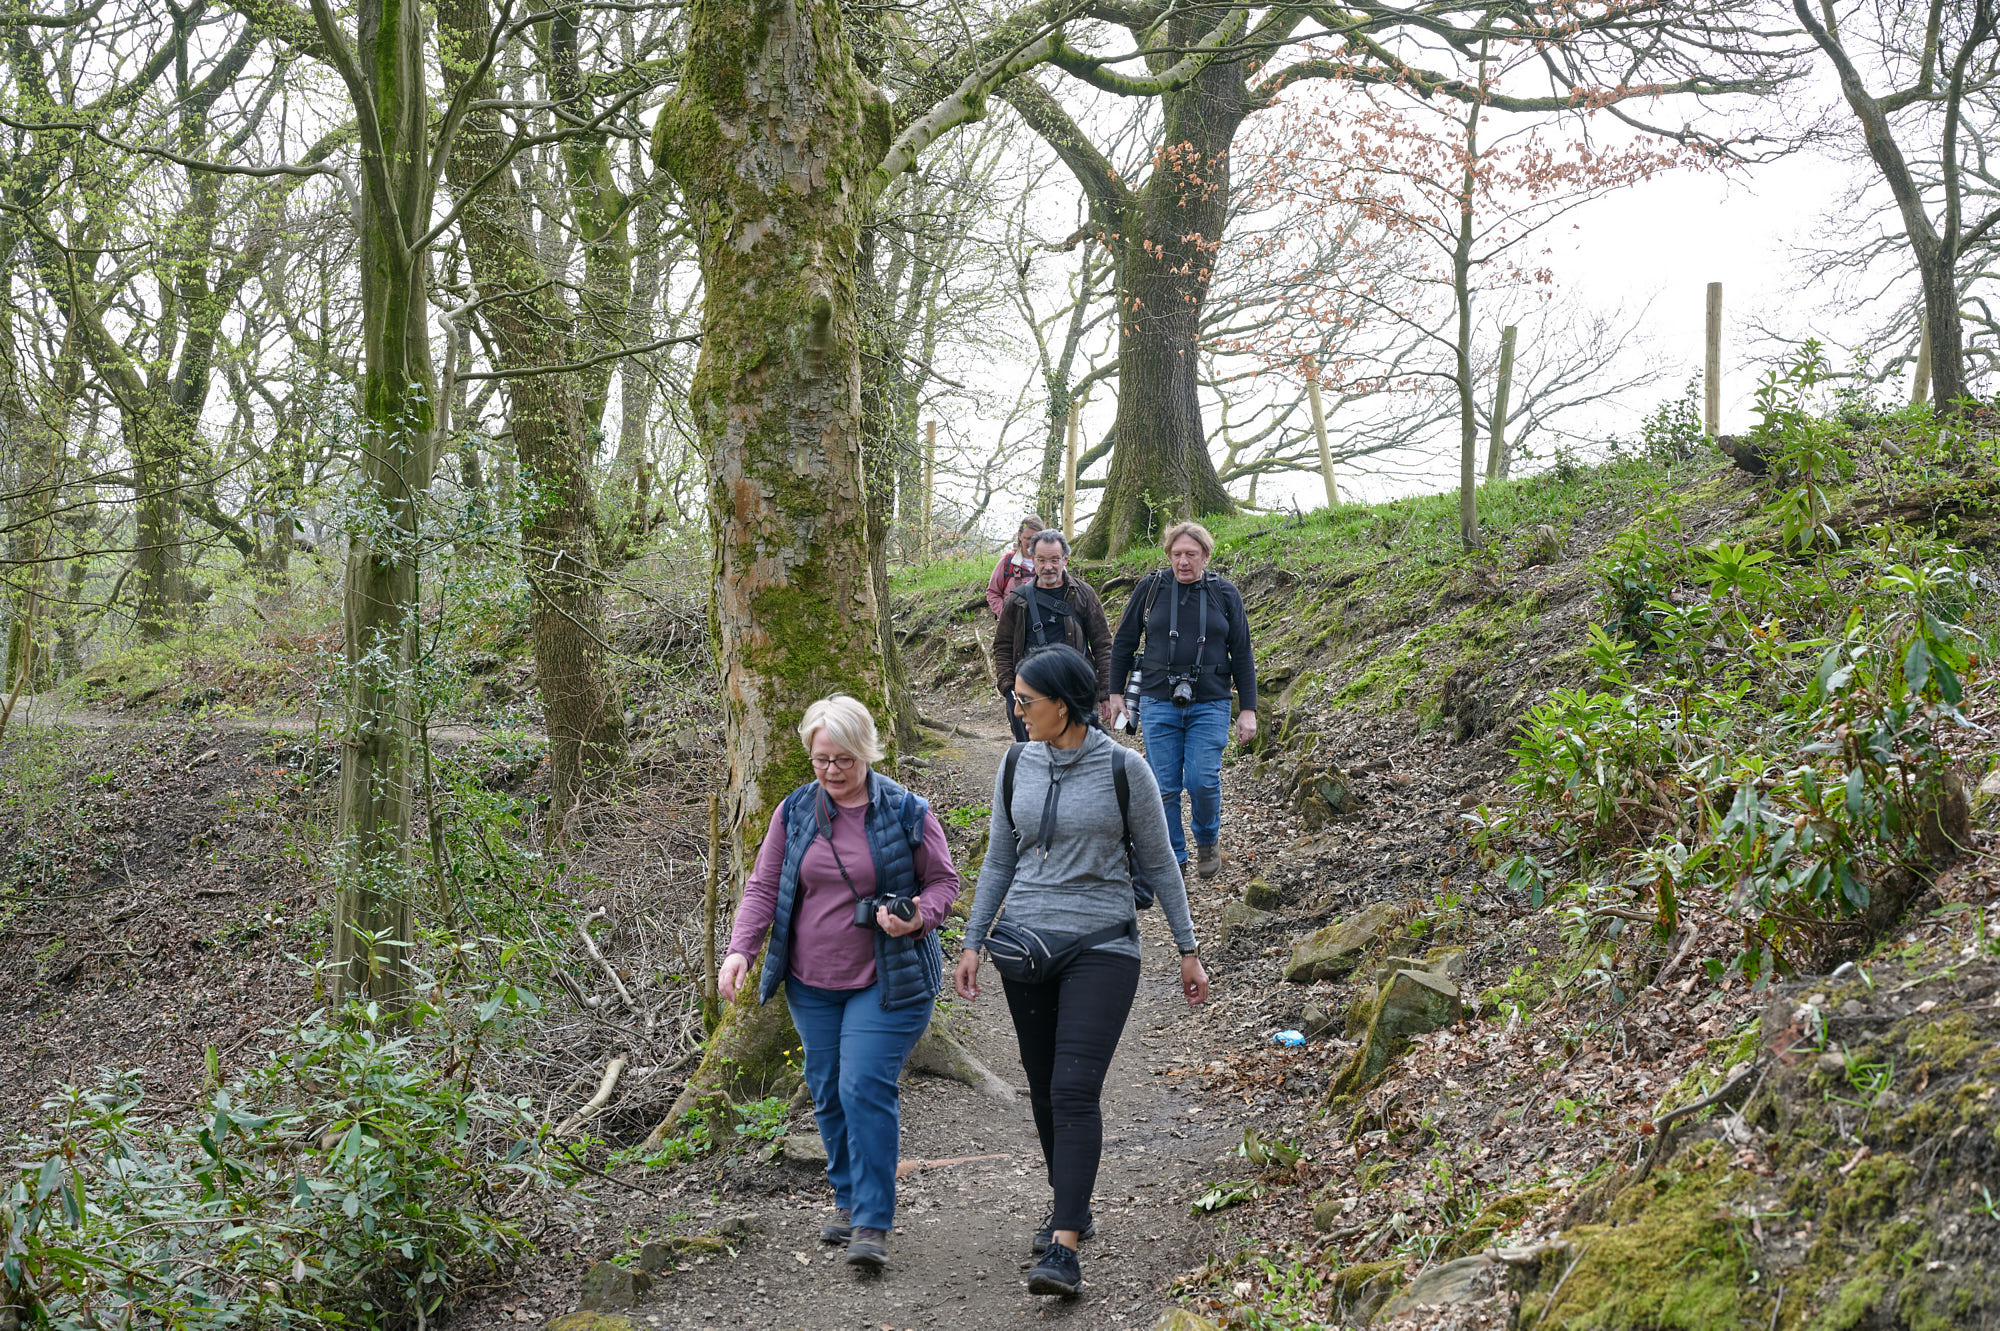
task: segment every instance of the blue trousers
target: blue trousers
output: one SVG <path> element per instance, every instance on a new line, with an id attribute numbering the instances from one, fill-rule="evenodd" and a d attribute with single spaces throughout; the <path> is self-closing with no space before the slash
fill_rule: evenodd
<path id="1" fill-rule="evenodd" d="M 1228 699 L 1198 702 L 1182 709 L 1165 700 L 1143 698 L 1140 702 L 1140 717 L 1146 757 L 1159 787 L 1175 856 L 1185 866 L 1188 856 L 1182 825 L 1182 791 L 1188 793 L 1195 844 L 1214 845 L 1219 839 L 1221 809 L 1220 778 L 1221 758 L 1228 738 L 1231 710 Z"/>
<path id="2" fill-rule="evenodd" d="M 835 1194 L 835 1205 L 852 1210 L 852 1224 L 886 1231 L 893 1228 L 900 1127 L 899 1079 L 904 1063 L 931 1019 L 932 1003 L 914 1003 L 886 1013 L 879 1003 L 879 984 L 855 991 L 827 990 L 786 978 L 787 1003 L 804 1052 L 804 1073 L 828 1159 L 827 1175 Z"/>

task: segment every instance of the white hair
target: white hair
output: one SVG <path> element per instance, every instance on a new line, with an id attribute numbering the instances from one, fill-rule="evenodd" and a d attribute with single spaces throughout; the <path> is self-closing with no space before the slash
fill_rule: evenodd
<path id="1" fill-rule="evenodd" d="M 884 755 L 880 747 L 876 723 L 867 708 L 854 698 L 844 694 L 835 694 L 815 702 L 808 707 L 798 727 L 798 734 L 803 745 L 810 750 L 816 732 L 824 730 L 831 741 L 843 751 L 866 763 L 872 764 L 880 761 Z"/>

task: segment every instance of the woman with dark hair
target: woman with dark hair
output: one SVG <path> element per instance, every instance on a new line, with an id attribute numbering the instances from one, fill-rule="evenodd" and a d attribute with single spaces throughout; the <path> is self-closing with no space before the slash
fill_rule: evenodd
<path id="1" fill-rule="evenodd" d="M 1191 1005 L 1205 1001 L 1208 988 L 1156 784 L 1146 764 L 1133 760 L 1101 727 L 1096 710 L 1098 683 L 1092 664 L 1071 646 L 1053 646 L 1026 656 L 1016 667 L 1015 704 L 1031 740 L 1014 748 L 996 779 L 988 853 L 978 883 L 953 981 L 959 996 L 977 999 L 980 952 L 1004 906 L 1008 922 L 1029 927 L 1054 955 L 1071 954 L 1055 974 L 1033 982 L 1001 977 L 1029 1084 L 1032 1109 L 1054 1197 L 1050 1213 L 1030 1244 L 1039 1259 L 1028 1275 L 1031 1293 L 1074 1296 L 1082 1285 L 1077 1245 L 1095 1232 L 1089 1205 L 1102 1151 L 1101 1087 L 1137 990 L 1141 967 L 1133 881 L 1134 868 L 1152 885 L 1177 944 L 1182 991 Z M 1130 797 L 1121 811 L 1117 779 L 1121 766 Z"/>

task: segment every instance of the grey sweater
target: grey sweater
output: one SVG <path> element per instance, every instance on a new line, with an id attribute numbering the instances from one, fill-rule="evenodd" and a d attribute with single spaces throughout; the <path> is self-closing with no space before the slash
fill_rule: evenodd
<path id="1" fill-rule="evenodd" d="M 970 911 L 963 947 L 978 949 L 1002 904 L 1008 916 L 1052 940 L 1077 937 L 1136 917 L 1113 774 L 1113 738 L 1093 726 L 1080 749 L 1064 751 L 1039 742 L 1027 743 L 1017 763 L 1011 810 L 1002 807 L 1001 773 L 996 773 L 989 844 Z M 1137 863 L 1155 889 L 1156 897 L 1180 949 L 1196 946 L 1184 885 L 1172 849 L 1156 780 L 1141 754 L 1130 753 L 1127 762 L 1131 838 Z M 1039 839 L 1052 762 L 1061 778 L 1053 831 L 1045 854 Z M 1138 941 L 1128 935 L 1100 945 L 1101 950 L 1139 956 Z"/>

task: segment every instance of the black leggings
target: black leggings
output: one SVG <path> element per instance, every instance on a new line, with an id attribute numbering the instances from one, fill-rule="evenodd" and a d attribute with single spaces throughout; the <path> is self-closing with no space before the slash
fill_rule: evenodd
<path id="1" fill-rule="evenodd" d="M 1035 985 L 1003 979 L 1003 987 L 1017 1033 L 1021 1059 L 1029 1084 L 1032 1109 L 1054 1196 L 1054 1228 L 1080 1231 L 1085 1227 L 1102 1151 L 1103 1131 L 1100 1097 L 1107 1071 L 1135 996 L 1142 968 L 1138 957 L 1094 949 L 1074 959 L 1055 980 Z"/>

